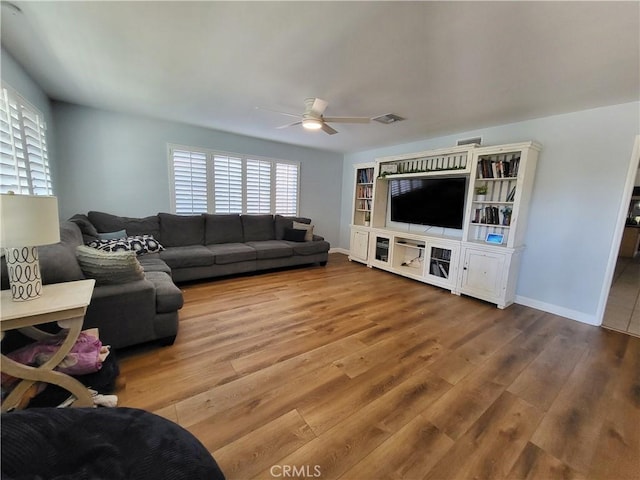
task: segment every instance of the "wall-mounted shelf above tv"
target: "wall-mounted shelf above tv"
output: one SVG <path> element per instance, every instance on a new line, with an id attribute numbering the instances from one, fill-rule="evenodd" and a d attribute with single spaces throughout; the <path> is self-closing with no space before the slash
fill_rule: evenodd
<path id="1" fill-rule="evenodd" d="M 456 174 L 460 175 L 469 174 L 471 165 L 468 160 L 470 156 L 470 151 L 474 146 L 460 146 L 447 149 L 443 149 L 398 156 L 392 157 L 379 162 L 378 169 L 378 178 L 410 178 L 430 176 L 436 176 Z"/>

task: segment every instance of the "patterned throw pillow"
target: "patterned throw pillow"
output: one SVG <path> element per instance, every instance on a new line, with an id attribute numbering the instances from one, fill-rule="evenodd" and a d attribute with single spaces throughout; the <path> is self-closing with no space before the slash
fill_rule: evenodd
<path id="1" fill-rule="evenodd" d="M 145 253 L 150 253 L 163 251 L 164 247 L 151 235 L 142 235 L 138 236 L 131 236 L 124 238 L 108 240 L 95 240 L 87 244 L 90 247 L 100 250 L 109 252 L 128 251 L 134 251 L 137 255 L 141 255 Z"/>

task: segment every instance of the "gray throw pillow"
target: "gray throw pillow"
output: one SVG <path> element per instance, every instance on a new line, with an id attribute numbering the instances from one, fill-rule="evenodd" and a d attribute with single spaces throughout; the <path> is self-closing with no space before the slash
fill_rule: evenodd
<path id="1" fill-rule="evenodd" d="M 305 230 L 306 232 L 305 236 L 304 241 L 312 241 L 313 239 L 313 235 L 314 225 L 309 225 L 301 223 L 294 221 L 293 224 L 293 228 L 299 230 Z"/>
<path id="2" fill-rule="evenodd" d="M 126 238 L 127 234 L 126 230 L 120 230 L 118 231 L 102 233 L 98 233 L 97 237 L 98 237 L 99 240 L 112 240 Z"/>

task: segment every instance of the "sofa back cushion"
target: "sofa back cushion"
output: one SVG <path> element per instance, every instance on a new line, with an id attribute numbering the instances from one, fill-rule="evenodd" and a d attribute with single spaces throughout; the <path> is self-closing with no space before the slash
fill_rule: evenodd
<path id="1" fill-rule="evenodd" d="M 158 217 L 160 221 L 160 241 L 164 247 L 173 247 L 193 245 L 203 245 L 205 237 L 205 221 L 203 216 L 199 215 L 185 216 L 166 213 L 159 213 Z"/>
<path id="2" fill-rule="evenodd" d="M 83 242 L 86 244 L 97 239 L 99 234 L 99 233 L 93 224 L 92 224 L 87 216 L 83 214 L 77 214 L 68 219 L 69 221 L 75 223 L 79 228 L 83 236 Z"/>
<path id="3" fill-rule="evenodd" d="M 101 212 L 89 211 L 88 218 L 91 223 L 96 228 L 98 232 L 105 233 L 123 230 L 130 236 L 147 235 L 151 235 L 158 239 L 160 232 L 160 225 L 158 216 L 155 215 L 142 218 L 124 217 Z"/>
<path id="4" fill-rule="evenodd" d="M 275 215 L 275 240 L 283 240 L 285 235 L 285 230 L 293 228 L 293 222 L 295 221 L 299 223 L 310 224 L 312 219 L 301 217 L 295 217 L 289 216 Z"/>
<path id="5" fill-rule="evenodd" d="M 205 221 L 205 244 L 242 243 L 244 239 L 243 236 L 243 228 L 241 218 L 239 214 L 203 214 Z"/>
<path id="6" fill-rule="evenodd" d="M 241 217 L 242 221 L 244 242 L 256 241 L 275 240 L 274 219 L 272 215 L 242 215 Z"/>
<path id="7" fill-rule="evenodd" d="M 75 248 L 80 245 L 83 245 L 83 239 L 82 234 L 78 226 L 74 222 L 60 222 L 60 242 L 55 244 L 42 246 L 38 247 L 39 262 L 42 280 L 43 284 L 49 284 L 81 280 L 85 278 L 75 255 Z"/>

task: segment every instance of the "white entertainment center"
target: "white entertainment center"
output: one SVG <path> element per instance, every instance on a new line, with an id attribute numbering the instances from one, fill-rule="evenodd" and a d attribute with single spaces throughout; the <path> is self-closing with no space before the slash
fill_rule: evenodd
<path id="1" fill-rule="evenodd" d="M 516 287 L 537 160 L 540 146 L 532 142 L 496 146 L 467 145 L 404 155 L 379 158 L 370 163 L 355 165 L 355 183 L 349 259 L 446 289 L 455 294 L 464 294 L 494 303 L 502 309 L 514 302 Z M 394 215 L 399 216 L 397 205 L 391 213 L 392 201 L 399 205 L 401 201 L 413 189 L 422 189 L 427 199 L 430 191 L 445 183 L 430 182 L 429 179 L 455 179 L 466 178 L 464 198 L 459 207 L 456 199 L 452 196 L 453 209 L 443 207 L 443 215 L 438 216 L 437 206 L 427 205 L 410 214 L 429 219 L 429 211 L 442 226 L 404 223 L 392 220 Z"/>

